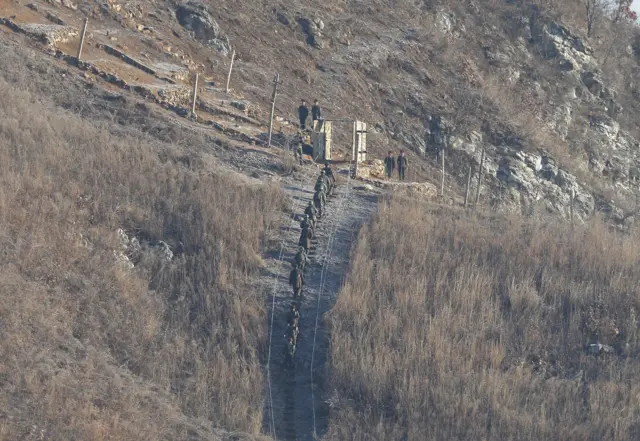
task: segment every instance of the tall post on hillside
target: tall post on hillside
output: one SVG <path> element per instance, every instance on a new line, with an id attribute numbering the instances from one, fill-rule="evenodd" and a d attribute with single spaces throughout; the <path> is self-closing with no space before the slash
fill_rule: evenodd
<path id="1" fill-rule="evenodd" d="M 442 147 L 440 152 L 441 160 L 441 184 L 440 195 L 443 199 L 444 197 L 444 192 L 445 172 L 445 156 L 444 158 L 445 151 L 444 147 Z"/>
<path id="2" fill-rule="evenodd" d="M 198 85 L 199 75 L 200 74 L 196 73 L 192 97 L 191 116 L 192 117 L 196 117 L 196 112 L 195 114 L 196 106 L 197 95 Z"/>
<path id="3" fill-rule="evenodd" d="M 227 78 L 225 91 L 226 91 L 227 95 L 229 92 L 229 88 L 231 75 L 232 73 L 233 65 L 235 57 L 235 50 L 233 50 L 231 60 Z"/>
<path id="4" fill-rule="evenodd" d="M 479 202 L 481 186 L 482 182 L 482 178 L 484 167 L 485 152 L 484 147 L 482 150 L 480 164 L 478 175 L 476 194 L 474 207 L 478 207 L 477 206 Z"/>
<path id="5" fill-rule="evenodd" d="M 275 105 L 277 94 L 277 89 L 280 82 L 279 79 L 279 74 L 276 72 L 274 76 L 273 84 L 272 101 L 272 105 L 270 115 L 268 134 L 268 142 L 267 147 L 269 148 L 271 147 L 271 143 L 273 127 L 273 121 L 275 109 Z"/>
<path id="6" fill-rule="evenodd" d="M 573 230 L 574 226 L 574 211 L 575 193 L 575 189 L 571 189 L 570 200 L 570 217 L 571 227 Z"/>
<path id="7" fill-rule="evenodd" d="M 357 140 L 357 121 L 353 120 L 352 142 L 352 161 L 354 165 L 353 172 L 353 178 L 357 177 L 358 156 L 357 145 L 356 146 Z"/>
<path id="8" fill-rule="evenodd" d="M 88 18 L 85 18 L 80 37 L 80 41 L 77 56 L 77 61 L 80 61 L 81 59 L 82 52 L 88 23 Z"/>
<path id="9" fill-rule="evenodd" d="M 470 164 L 469 168 L 468 175 L 465 192 L 464 207 L 467 208 L 468 206 L 470 188 L 472 173 L 472 167 Z"/>

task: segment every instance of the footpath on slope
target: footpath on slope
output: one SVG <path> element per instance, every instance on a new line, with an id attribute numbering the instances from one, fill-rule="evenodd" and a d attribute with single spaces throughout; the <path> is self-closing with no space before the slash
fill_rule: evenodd
<path id="1" fill-rule="evenodd" d="M 286 314 L 293 300 L 291 287 L 287 283 L 293 257 L 297 251 L 300 232 L 299 219 L 308 203 L 313 197 L 313 186 L 317 175 L 315 167 L 314 172 L 305 177 L 306 182 L 289 185 L 285 188 L 294 202 L 294 214 L 297 220 L 284 227 L 284 247 L 281 262 L 276 255 L 266 263 L 272 280 L 268 288 L 269 317 L 273 317 L 271 345 L 270 374 L 265 389 L 264 432 L 280 440 L 310 441 L 323 436 L 327 428 L 329 409 L 327 391 L 325 387 L 325 369 L 329 348 L 329 336 L 325 326 L 324 315 L 334 304 L 348 269 L 350 252 L 362 224 L 368 221 L 376 208 L 377 193 L 359 190 L 358 183 L 341 175 L 334 193 L 327 201 L 324 214 L 316 228 L 316 236 L 305 273 L 305 284 L 300 305 L 300 334 L 298 338 L 293 370 L 285 367 L 285 357 L 283 349 L 285 344 Z"/>

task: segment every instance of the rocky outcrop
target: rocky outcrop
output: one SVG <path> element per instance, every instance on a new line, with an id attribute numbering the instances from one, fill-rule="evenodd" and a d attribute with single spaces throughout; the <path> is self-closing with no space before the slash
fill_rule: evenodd
<path id="1" fill-rule="evenodd" d="M 304 16 L 299 16 L 296 21 L 297 21 L 305 35 L 307 36 L 306 41 L 308 44 L 319 49 L 323 48 L 324 44 L 322 32 L 324 29 L 324 24 L 323 20 L 317 17 L 311 18 Z"/>
<path id="2" fill-rule="evenodd" d="M 198 1 L 191 0 L 177 7 L 175 12 L 176 18 L 181 25 L 186 29 L 193 32 L 195 38 L 226 56 L 231 52 L 231 46 L 228 37 L 222 33 L 218 24 L 212 17 L 207 7 Z"/>

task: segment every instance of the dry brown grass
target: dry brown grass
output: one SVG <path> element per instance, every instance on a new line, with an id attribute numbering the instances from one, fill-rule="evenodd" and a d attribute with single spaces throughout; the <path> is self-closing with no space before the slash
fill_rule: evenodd
<path id="1" fill-rule="evenodd" d="M 640 303 L 638 292 L 640 247 L 636 238 L 618 236 L 596 221 L 572 232 L 566 225 L 530 223 L 518 218 L 507 219 L 421 206 L 398 199 L 384 202 L 376 219 L 361 234 L 353 255 L 352 270 L 330 318 L 332 337 L 330 378 L 335 392 L 331 428 L 327 439 L 375 440 L 630 440 L 639 439 L 640 373 L 637 313 Z M 618 353 L 600 357 L 585 354 L 585 345 L 597 342 L 614 345 Z M 614 327 L 620 328 L 620 337 L 615 338 Z"/>
<path id="2" fill-rule="evenodd" d="M 0 78 L 0 335 L 0 440 L 153 440 L 212 439 L 211 426 L 257 434 L 261 427 L 263 382 L 259 358 L 265 339 L 265 310 L 260 295 L 247 285 L 261 266 L 260 254 L 283 206 L 283 195 L 278 188 L 248 183 L 225 173 L 184 166 L 193 163 L 178 149 L 144 136 L 118 136 L 112 127 L 97 125 L 61 110 Z M 119 268 L 113 254 L 120 245 L 115 230 L 120 227 L 145 238 L 166 240 L 177 252 L 172 262 L 164 265 L 150 253 L 131 271 Z"/>

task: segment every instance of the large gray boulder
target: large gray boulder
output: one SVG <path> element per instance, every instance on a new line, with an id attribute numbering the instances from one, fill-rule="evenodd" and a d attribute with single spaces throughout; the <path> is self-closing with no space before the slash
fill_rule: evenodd
<path id="1" fill-rule="evenodd" d="M 195 38 L 226 56 L 230 53 L 231 47 L 228 38 L 222 33 L 218 24 L 212 17 L 207 7 L 196 0 L 190 0 L 185 3 L 177 7 L 175 12 L 177 21 L 186 29 L 193 32 Z"/>

